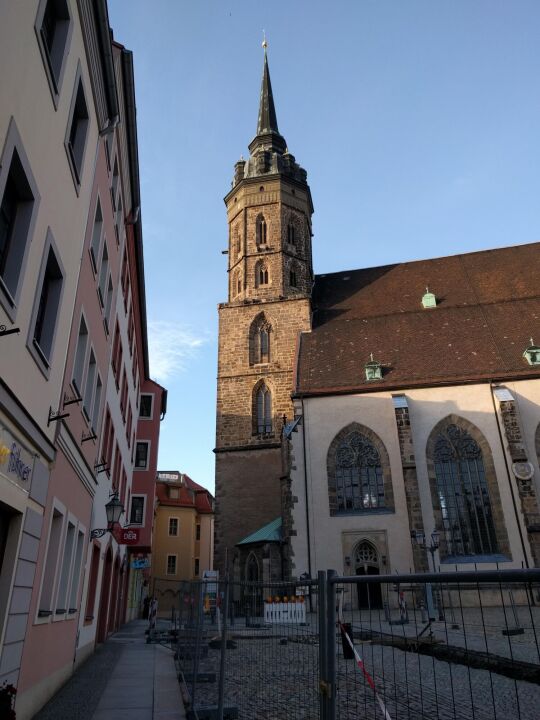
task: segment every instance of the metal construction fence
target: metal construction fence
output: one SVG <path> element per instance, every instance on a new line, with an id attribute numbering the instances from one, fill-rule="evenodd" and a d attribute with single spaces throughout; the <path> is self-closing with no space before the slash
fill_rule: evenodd
<path id="1" fill-rule="evenodd" d="M 199 720 L 214 718 L 250 720 L 335 720 L 370 719 L 447 720 L 537 720 L 540 716 L 540 569 L 373 576 L 338 576 L 332 571 L 318 573 L 318 579 L 292 583 L 222 582 L 157 583 L 153 593 L 173 626 L 179 674 L 189 697 L 189 717 Z"/>

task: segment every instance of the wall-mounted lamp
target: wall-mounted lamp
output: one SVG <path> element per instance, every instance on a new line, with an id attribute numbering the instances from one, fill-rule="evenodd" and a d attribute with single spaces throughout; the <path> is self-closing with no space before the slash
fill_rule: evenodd
<path id="1" fill-rule="evenodd" d="M 420 548 L 427 550 L 431 554 L 432 560 L 433 571 L 436 572 L 435 566 L 434 555 L 440 544 L 440 534 L 438 530 L 434 530 L 431 534 L 431 538 L 429 544 L 427 544 L 425 533 L 421 530 L 416 530 L 411 533 L 412 538 Z"/>
<path id="2" fill-rule="evenodd" d="M 124 507 L 121 501 L 120 501 L 116 492 L 114 492 L 109 501 L 105 506 L 107 521 L 107 529 L 95 529 L 91 531 L 90 537 L 91 539 L 100 538 L 108 532 L 112 532 L 115 525 L 119 523 L 119 519 L 124 511 Z"/>

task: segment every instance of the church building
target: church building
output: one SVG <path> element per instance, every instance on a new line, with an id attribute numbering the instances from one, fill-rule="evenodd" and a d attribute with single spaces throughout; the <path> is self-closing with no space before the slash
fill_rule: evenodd
<path id="1" fill-rule="evenodd" d="M 220 305 L 216 461 L 216 566 L 223 571 L 226 561 L 237 579 L 274 580 L 332 568 L 343 574 L 383 574 L 413 570 L 538 566 L 540 562 L 540 466 L 540 348 L 532 338 L 540 336 L 540 243 L 420 261 L 314 276 L 311 255 L 311 217 L 313 209 L 306 173 L 295 161 L 278 129 L 265 50 L 257 134 L 249 146 L 250 158 L 236 163 L 232 189 L 225 198 L 229 227 L 229 301 Z"/>

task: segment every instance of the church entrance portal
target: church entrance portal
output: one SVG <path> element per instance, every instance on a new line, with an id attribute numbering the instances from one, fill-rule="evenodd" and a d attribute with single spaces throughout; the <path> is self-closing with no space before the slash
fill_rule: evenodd
<path id="1" fill-rule="evenodd" d="M 380 574 L 377 549 L 367 541 L 363 541 L 356 547 L 354 555 L 354 560 L 355 574 L 359 576 L 371 576 Z M 382 595 L 380 583 L 365 583 L 359 582 L 357 585 L 358 607 L 360 609 L 364 608 L 377 609 L 382 607 Z"/>

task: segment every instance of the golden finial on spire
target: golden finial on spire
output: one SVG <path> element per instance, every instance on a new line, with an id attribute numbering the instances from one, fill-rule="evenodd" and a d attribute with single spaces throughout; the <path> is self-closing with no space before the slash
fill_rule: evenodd
<path id="1" fill-rule="evenodd" d="M 265 54 L 268 46 L 268 43 L 266 37 L 265 31 L 263 28 L 263 39 L 262 46 L 264 49 Z"/>

